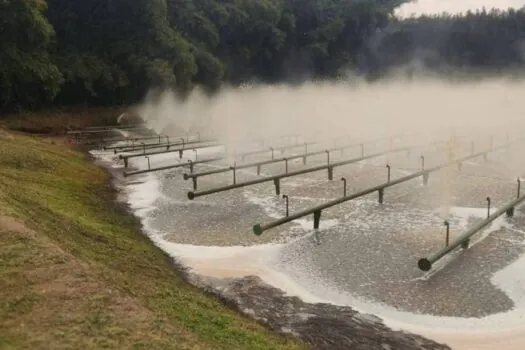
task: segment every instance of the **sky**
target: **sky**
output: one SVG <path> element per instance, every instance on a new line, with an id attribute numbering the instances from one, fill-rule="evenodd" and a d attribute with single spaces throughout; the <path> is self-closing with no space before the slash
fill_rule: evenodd
<path id="1" fill-rule="evenodd" d="M 398 16 L 407 17 L 413 14 L 418 15 L 424 13 L 440 13 L 444 12 L 455 13 L 465 12 L 469 10 L 475 10 L 484 7 L 488 9 L 494 8 L 503 9 L 508 9 L 509 7 L 518 8 L 525 6 L 525 0 L 416 0 L 411 3 L 408 3 L 400 7 L 397 12 Z"/>

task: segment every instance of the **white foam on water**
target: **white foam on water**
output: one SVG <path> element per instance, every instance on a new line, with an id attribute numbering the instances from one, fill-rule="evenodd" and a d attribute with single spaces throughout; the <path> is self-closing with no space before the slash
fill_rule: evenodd
<path id="1" fill-rule="evenodd" d="M 163 196 L 157 176 L 151 173 L 139 178 L 142 182 L 126 185 L 125 189 L 130 207 L 141 220 L 145 231 L 152 241 L 171 256 L 180 260 L 198 273 L 215 276 L 233 276 L 258 275 L 266 282 L 284 290 L 287 294 L 297 296 L 307 302 L 324 302 L 340 305 L 350 306 L 363 313 L 371 313 L 382 317 L 388 326 L 418 333 L 440 341 L 444 341 L 456 348 L 469 349 L 482 336 L 487 339 L 481 344 L 476 345 L 476 349 L 482 349 L 482 345 L 493 344 L 512 333 L 513 339 L 521 340 L 525 339 L 523 324 L 525 320 L 525 275 L 525 256 L 519 259 L 509 266 L 495 274 L 491 281 L 514 301 L 515 306 L 513 310 L 479 318 L 438 317 L 401 311 L 390 306 L 358 298 L 323 281 L 312 279 L 305 275 L 291 277 L 271 267 L 281 249 L 285 248 L 287 244 L 268 244 L 245 247 L 241 246 L 225 247 L 207 247 L 173 243 L 165 239 L 163 234 L 151 228 L 149 213 L 155 209 L 155 202 Z M 272 202 L 274 197 L 258 197 L 246 190 L 245 195 L 250 202 L 261 206 L 269 217 L 276 218 L 282 217 L 281 210 L 277 210 Z M 451 209 L 450 215 L 460 218 L 460 225 L 466 227 L 469 217 L 486 217 L 486 208 L 462 208 L 456 207 Z M 508 224 L 501 218 L 492 223 L 473 244 L 479 242 L 482 238 Z M 294 220 L 304 231 L 312 234 L 312 221 L 305 219 Z M 107 162 L 114 161 L 114 154 L 92 151 L 93 155 Z M 339 225 L 339 220 L 322 220 L 320 230 Z M 512 348 L 507 337 L 508 350 Z"/>

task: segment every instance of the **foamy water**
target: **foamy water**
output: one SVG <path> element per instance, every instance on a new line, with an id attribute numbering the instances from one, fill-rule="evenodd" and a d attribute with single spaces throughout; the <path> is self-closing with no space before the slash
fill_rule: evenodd
<path id="1" fill-rule="evenodd" d="M 511 311 L 478 318 L 439 317 L 400 311 L 390 306 L 372 302 L 358 298 L 323 281 L 312 279 L 306 274 L 292 278 L 277 270 L 274 265 L 281 249 L 285 249 L 287 244 L 268 244 L 252 246 L 212 247 L 178 244 L 167 240 L 164 233 L 155 230 L 151 227 L 149 214 L 155 210 L 157 202 L 165 197 L 160 188 L 159 178 L 153 173 L 143 175 L 123 188 L 131 208 L 142 221 L 145 231 L 154 243 L 170 255 L 191 268 L 196 273 L 218 277 L 239 277 L 249 275 L 257 275 L 270 284 L 302 299 L 307 302 L 325 302 L 351 307 L 363 313 L 371 313 L 382 317 L 386 324 L 395 329 L 401 329 L 421 334 L 438 341 L 445 342 L 455 349 L 493 349 L 504 340 L 506 349 L 522 349 L 525 342 L 525 331 L 523 327 L 525 311 L 525 277 L 521 271 L 525 271 L 525 256 L 519 259 L 493 276 L 491 282 L 507 294 L 515 304 L 515 308 Z M 454 207 L 449 210 L 450 217 L 455 219 L 460 227 L 467 227 L 469 218 L 475 217 L 482 218 L 486 216 L 486 208 L 472 208 Z M 276 208 L 271 196 L 261 197 L 247 189 L 244 193 L 248 201 L 261 207 L 269 217 L 278 218 L 282 217 L 282 211 Z M 474 245 L 491 233 L 505 227 L 524 233 L 506 223 L 502 216 L 491 224 L 471 245 Z M 437 263 L 432 271 L 422 275 L 422 279 L 429 278 L 436 273 L 457 255 L 459 251 L 446 257 Z M 92 154 L 103 160 L 113 167 L 123 166 L 115 163 L 115 156 L 109 152 L 93 151 Z M 296 229 L 302 230 L 307 235 L 313 234 L 311 221 L 306 219 L 295 220 Z M 321 230 L 339 225 L 339 220 L 323 220 L 321 224 Z M 145 159 L 137 158 L 133 161 L 132 166 L 145 167 Z M 155 162 L 172 162 L 174 157 L 164 155 Z M 192 157 L 191 152 L 185 152 L 182 162 Z M 207 151 L 213 153 L 221 150 L 215 149 Z"/>

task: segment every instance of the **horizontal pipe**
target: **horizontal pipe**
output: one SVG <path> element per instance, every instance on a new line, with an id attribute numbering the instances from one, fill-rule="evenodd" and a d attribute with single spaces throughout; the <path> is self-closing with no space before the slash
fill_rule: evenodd
<path id="1" fill-rule="evenodd" d="M 468 230 L 464 233 L 448 246 L 441 249 L 431 256 L 427 258 L 423 258 L 418 261 L 418 267 L 423 271 L 429 271 L 434 263 L 458 247 L 466 242 L 475 234 L 487 226 L 496 219 L 525 200 L 525 195 L 514 200 L 503 207 L 494 213 L 484 220 L 480 222 L 473 227 Z"/>
<path id="2" fill-rule="evenodd" d="M 266 182 L 313 172 L 330 169 L 377 157 L 391 153 L 406 151 L 410 149 L 409 147 L 400 148 L 373 154 L 371 154 L 366 156 L 328 164 L 304 169 L 286 173 L 271 176 L 235 184 L 236 185 L 231 185 L 212 189 L 195 192 L 188 192 L 188 198 L 193 199 L 197 197 L 243 187 Z"/>
<path id="3" fill-rule="evenodd" d="M 94 134 L 112 132 L 116 130 L 122 130 L 129 131 L 138 130 L 142 130 L 147 129 L 144 127 L 134 127 L 130 128 L 111 128 L 95 130 L 79 130 L 67 131 L 67 134 L 73 135 Z"/>
<path id="4" fill-rule="evenodd" d="M 401 178 L 372 187 L 350 195 L 336 199 L 309 209 L 306 209 L 284 218 L 279 219 L 265 225 L 257 224 L 253 226 L 253 232 L 258 235 L 265 231 L 283 224 L 311 214 L 315 212 L 323 210 L 350 200 L 352 200 L 377 191 L 414 179 L 439 170 L 451 165 L 457 164 L 473 158 L 479 157 L 491 152 L 507 147 L 507 145 L 503 145 L 498 147 L 484 151 L 479 152 L 450 162 L 411 174 Z M 524 139 L 520 139 L 515 142 L 523 140 Z"/>
<path id="5" fill-rule="evenodd" d="M 358 147 L 363 144 L 365 145 L 378 142 L 388 138 L 382 138 L 374 140 L 360 143 L 353 143 L 348 145 L 340 146 L 325 150 L 316 151 L 285 157 L 256 162 L 248 163 L 236 166 L 235 169 L 243 169 L 282 162 L 325 154 L 327 150 L 329 152 L 334 152 L 341 151 L 353 148 Z M 231 167 L 223 167 L 225 168 L 216 169 L 202 172 L 198 173 L 188 174 L 183 174 L 184 180 L 194 179 L 205 176 L 226 172 L 233 170 Z M 439 141 L 437 143 L 441 143 L 444 141 Z"/>
<path id="6" fill-rule="evenodd" d="M 143 144 L 137 143 L 132 146 L 125 146 L 113 147 L 115 153 L 123 153 L 128 152 L 139 151 L 144 149 L 149 149 L 164 148 L 168 149 L 172 147 L 196 144 L 200 143 L 217 142 L 219 141 L 215 140 L 195 140 L 180 142 L 180 137 L 178 142 L 170 142 L 152 143 L 141 145 Z M 105 150 L 112 149 L 109 147 L 104 147 Z M 158 140 L 158 136 L 156 139 Z"/>
<path id="7" fill-rule="evenodd" d="M 197 161 L 182 163 L 154 168 L 140 170 L 125 172 L 123 173 L 125 177 L 140 174 L 171 169 L 188 166 L 207 163 L 220 160 L 223 158 L 208 158 L 210 159 L 205 159 Z"/>
<path id="8" fill-rule="evenodd" d="M 142 153 L 138 153 L 127 155 L 119 155 L 119 159 L 129 159 L 131 158 L 145 156 L 162 154 L 171 153 L 175 152 L 186 151 L 194 149 L 208 148 L 211 147 L 221 146 L 219 143 L 215 142 L 212 143 L 188 147 L 185 147 L 167 150 Z"/>
<path id="9" fill-rule="evenodd" d="M 316 142 L 306 142 L 308 143 L 303 143 L 285 146 L 275 147 L 273 149 L 275 152 L 282 151 L 289 149 L 297 148 L 306 146 L 305 145 L 305 144 L 308 146 L 316 144 Z M 238 157 L 243 157 L 251 155 L 259 154 L 264 153 L 271 152 L 272 148 L 266 148 L 257 150 L 238 153 L 235 154 L 235 157 L 240 158 Z"/>

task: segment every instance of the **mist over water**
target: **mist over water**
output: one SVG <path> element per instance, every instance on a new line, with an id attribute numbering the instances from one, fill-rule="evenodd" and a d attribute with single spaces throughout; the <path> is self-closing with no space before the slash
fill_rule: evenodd
<path id="1" fill-rule="evenodd" d="M 422 78 L 410 80 L 391 80 L 373 84 L 361 83 L 306 83 L 297 87 L 282 85 L 261 86 L 257 85 L 236 89 L 226 89 L 211 98 L 197 90 L 183 100 L 168 92 L 154 98 L 148 98 L 138 111 L 156 131 L 168 134 L 200 132 L 207 135 L 214 135 L 227 145 L 231 153 L 247 147 L 256 139 L 295 134 L 299 134 L 302 141 L 340 139 L 347 142 L 379 138 L 392 135 L 417 133 L 422 141 L 428 136 L 450 135 L 455 132 L 465 135 L 476 135 L 501 131 L 517 123 L 522 115 L 521 99 L 525 92 L 525 83 L 513 82 L 503 79 L 492 79 L 479 82 L 452 83 L 444 80 Z"/>

